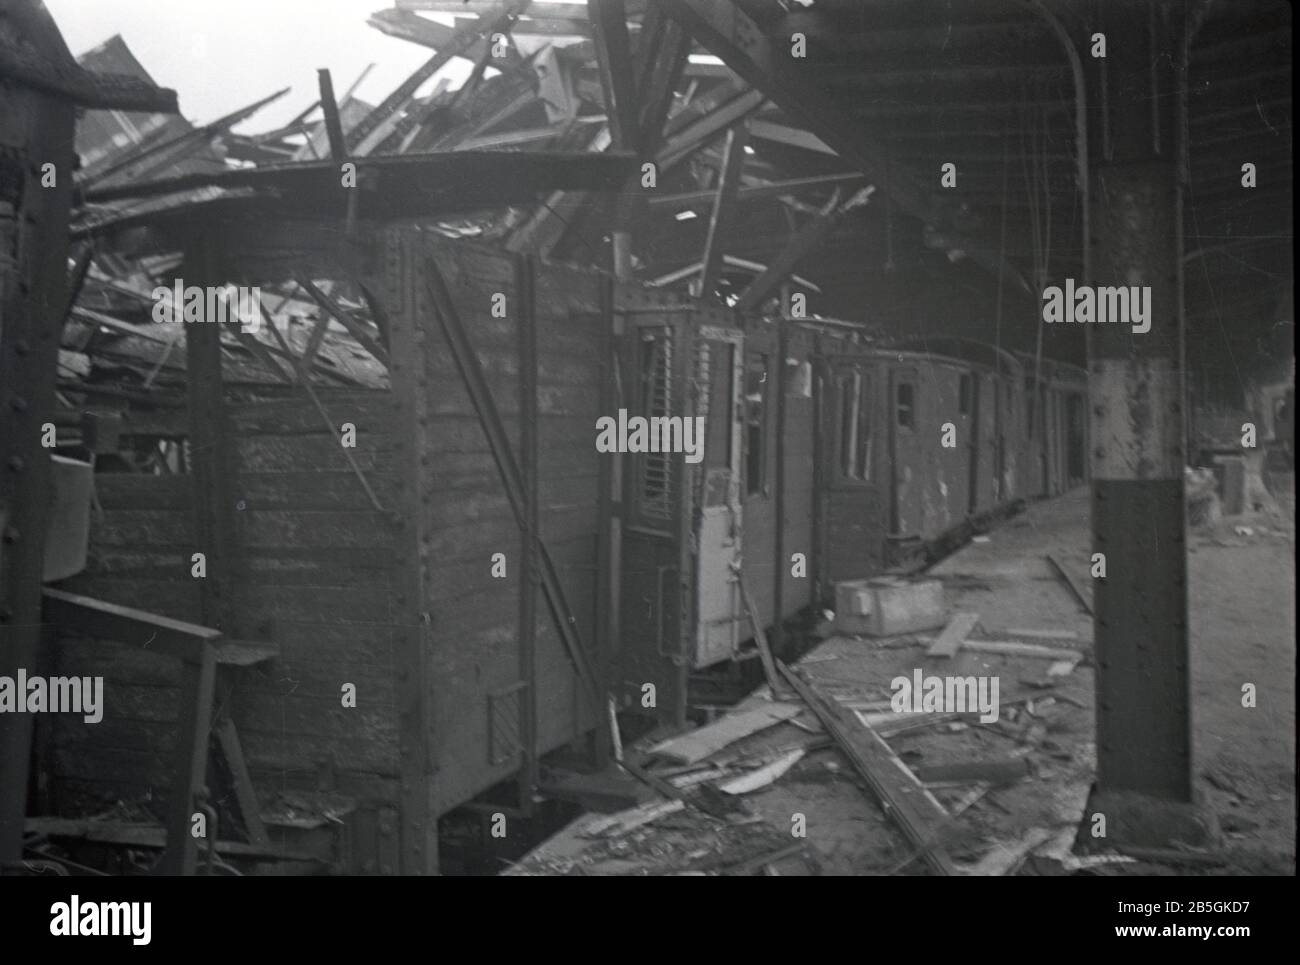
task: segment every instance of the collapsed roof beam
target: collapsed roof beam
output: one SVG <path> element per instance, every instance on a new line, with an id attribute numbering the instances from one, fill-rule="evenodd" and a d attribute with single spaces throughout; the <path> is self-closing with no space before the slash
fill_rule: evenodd
<path id="1" fill-rule="evenodd" d="M 389 36 L 440 51 L 457 42 L 457 34 L 462 29 L 474 30 L 476 18 L 457 18 L 457 25 L 452 27 L 404 10 L 388 8 L 378 11 L 370 16 L 367 21 L 368 25 Z M 491 54 L 490 38 L 481 37 L 467 48 L 463 56 L 469 60 L 480 61 Z M 516 63 L 523 58 L 513 46 L 508 46 L 505 52 L 506 63 Z"/>
<path id="2" fill-rule="evenodd" d="M 628 146 L 643 158 L 655 155 L 662 139 L 666 119 L 672 105 L 673 94 L 689 52 L 690 38 L 680 25 L 664 17 L 655 5 L 647 14 L 632 57 L 632 74 L 637 80 L 637 115 Z M 551 255 L 567 233 L 577 231 L 590 198 L 586 193 L 557 192 L 523 225 L 512 234 L 506 245 L 512 251 L 532 251 L 545 256 Z M 641 194 L 634 174 L 625 182 L 616 202 L 615 221 L 628 225 L 634 220 L 630 207 Z M 599 152 L 609 149 L 612 137 L 608 124 L 589 146 L 588 151 Z"/>
<path id="3" fill-rule="evenodd" d="M 602 91 L 614 148 L 621 149 L 634 145 L 637 139 L 638 107 L 624 0 L 587 0 L 591 18 Z"/>
<path id="4" fill-rule="evenodd" d="M 839 105 L 831 103 L 815 85 L 798 77 L 794 70 L 781 67 L 781 54 L 747 15 L 730 0 L 663 0 L 662 7 L 690 30 L 693 35 L 751 85 L 765 91 L 769 98 L 843 156 L 860 165 L 868 175 L 882 180 L 886 170 L 885 157 L 876 145 L 879 140 L 859 122 L 846 115 Z M 884 188 L 896 202 L 910 213 L 926 219 L 930 214 L 929 194 L 910 178 L 895 171 Z"/>
<path id="5" fill-rule="evenodd" d="M 492 11 L 495 5 L 491 0 L 396 0 L 395 7 L 402 11 L 413 11 L 420 10 L 441 13 L 468 14 L 482 16 Z M 587 16 L 587 4 L 580 2 L 572 3 L 547 3 L 541 5 L 530 15 L 535 19 L 585 20 Z M 638 11 L 644 8 L 644 2 L 632 4 Z"/>
<path id="6" fill-rule="evenodd" d="M 761 107 L 766 100 L 761 91 L 753 90 L 742 84 L 740 94 L 715 106 L 706 106 L 703 114 L 686 122 L 673 132 L 674 124 L 669 125 L 670 133 L 655 159 L 662 170 L 670 168 L 690 155 L 723 131 L 743 121 Z M 702 101 L 711 96 L 706 94 Z"/>
<path id="7" fill-rule="evenodd" d="M 798 75 L 798 63 L 783 64 L 781 53 L 752 19 L 731 0 L 662 0 L 654 9 L 663 9 L 737 73 L 838 152 L 856 164 L 872 179 L 879 182 L 900 209 L 929 223 L 935 214 L 928 192 L 913 177 L 888 168 L 878 134 L 824 95 L 816 85 Z M 994 273 L 1004 270 L 997 242 L 978 238 L 951 239 L 955 245 Z M 1022 290 L 1028 291 L 1028 284 L 1012 269 Z"/>
<path id="8" fill-rule="evenodd" d="M 323 113 L 331 160 L 342 161 L 346 159 L 346 143 L 341 123 L 338 105 L 335 99 L 330 71 L 326 69 L 318 69 L 318 76 L 320 103 Z"/>
<path id="9" fill-rule="evenodd" d="M 80 188 L 101 183 L 126 170 L 126 176 L 120 179 L 134 181 L 209 142 L 214 138 L 227 132 L 233 127 L 252 116 L 264 107 L 286 95 L 291 89 L 286 87 L 199 128 L 192 129 L 167 140 L 142 146 L 138 145 L 106 167 L 77 182 Z M 153 162 L 143 167 L 136 167 L 149 158 L 154 158 Z"/>
<path id="10" fill-rule="evenodd" d="M 695 294 L 706 299 L 711 299 L 721 265 L 723 240 L 735 206 L 735 200 L 744 162 L 748 133 L 742 122 L 734 126 L 728 131 L 723 162 L 710 219 L 701 270 Z"/>
<path id="11" fill-rule="evenodd" d="M 663 16 L 658 5 L 648 13 L 636 55 L 636 66 L 640 79 L 639 149 L 642 156 L 651 155 L 657 150 L 672 106 L 674 93 L 689 54 L 691 42 L 687 29 L 681 23 Z"/>
<path id="12" fill-rule="evenodd" d="M 869 186 L 856 193 L 851 199 L 838 207 L 832 206 L 793 235 L 780 253 L 770 262 L 765 270 L 743 292 L 735 306 L 738 312 L 747 312 L 754 309 L 790 275 L 796 265 L 824 241 L 835 227 L 849 211 L 866 204 L 874 188 Z"/>
<path id="13" fill-rule="evenodd" d="M 804 191 L 831 188 L 864 180 L 864 175 L 858 172 L 801 178 L 739 187 L 736 201 L 742 202 L 797 194 Z M 711 202 L 714 192 L 709 189 L 670 195 L 657 195 L 647 200 L 650 208 L 675 212 Z"/>
<path id="14" fill-rule="evenodd" d="M 398 87 L 378 106 L 363 118 L 348 134 L 347 143 L 351 154 L 364 156 L 372 151 L 391 135 L 400 122 L 404 111 L 411 105 L 419 88 L 457 56 L 466 56 L 476 43 L 527 8 L 530 0 L 499 0 L 486 9 L 472 27 L 457 31 L 448 43 Z"/>

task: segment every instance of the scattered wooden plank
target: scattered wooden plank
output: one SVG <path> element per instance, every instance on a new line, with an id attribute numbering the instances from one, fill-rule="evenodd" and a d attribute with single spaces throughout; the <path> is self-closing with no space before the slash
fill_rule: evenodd
<path id="1" fill-rule="evenodd" d="M 719 790 L 726 794 L 737 795 L 749 793 L 769 785 L 779 778 L 805 756 L 805 751 L 800 747 L 777 758 L 764 766 L 719 785 Z"/>
<path id="2" fill-rule="evenodd" d="M 953 614 L 948 623 L 938 637 L 934 639 L 927 651 L 927 656 L 949 658 L 954 657 L 969 634 L 979 622 L 979 614 L 975 612 L 961 611 Z"/>
<path id="3" fill-rule="evenodd" d="M 615 761 L 621 762 L 623 758 L 623 745 L 617 718 L 617 710 L 613 696 L 609 695 L 607 701 L 607 712 L 612 750 Z"/>
<path id="4" fill-rule="evenodd" d="M 693 786 L 725 777 L 729 774 L 729 769 L 725 766 L 714 764 L 708 764 L 701 768 L 681 773 L 668 778 L 669 783 L 679 790 L 684 790 Z"/>
<path id="5" fill-rule="evenodd" d="M 952 806 L 950 810 L 951 816 L 955 818 L 976 804 L 990 789 L 990 784 L 980 783 L 975 786 Z"/>
<path id="6" fill-rule="evenodd" d="M 663 796 L 670 799 L 681 799 L 685 796 L 682 791 L 664 779 L 647 771 L 626 757 L 618 762 L 620 767 L 631 776 L 642 782 Z"/>
<path id="7" fill-rule="evenodd" d="M 281 652 L 278 645 L 273 644 L 225 639 L 214 645 L 215 660 L 217 665 L 243 668 L 255 666 L 278 658 Z"/>
<path id="8" fill-rule="evenodd" d="M 1052 664 L 1048 669 L 1046 673 L 1046 677 L 1052 677 L 1065 676 L 1071 673 L 1077 664 L 1077 660 L 1063 659 Z"/>
<path id="9" fill-rule="evenodd" d="M 958 781 L 981 782 L 996 786 L 1013 783 L 1031 774 L 1028 757 L 1022 755 L 985 760 L 965 761 L 945 764 L 923 765 L 913 768 L 916 777 L 923 782 Z"/>
<path id="10" fill-rule="evenodd" d="M 1075 631 L 1068 630 L 1046 629 L 1010 628 L 996 632 L 1009 636 L 1022 638 L 1063 641 L 1076 641 L 1080 638 Z"/>
<path id="11" fill-rule="evenodd" d="M 965 869 L 963 873 L 973 876 L 1003 876 L 1012 873 L 1023 861 L 1030 852 L 1053 837 L 1053 832 L 1044 828 L 1033 828 L 1015 841 L 998 843 L 976 864 Z"/>
<path id="12" fill-rule="evenodd" d="M 1141 861 L 1164 864 L 1209 867 L 1230 864 L 1230 858 L 1222 852 L 1212 851 L 1187 851 L 1172 849 L 1149 848 L 1120 844 L 1113 846 L 1123 854 Z"/>
<path id="13" fill-rule="evenodd" d="M 165 832 L 161 826 L 154 824 L 47 817 L 27 817 L 25 824 L 26 833 L 51 838 L 63 838 L 124 847 L 162 850 L 167 846 Z M 274 845 L 218 840 L 215 847 L 218 854 L 244 858 L 324 862 L 320 857 L 309 852 L 286 849 Z"/>
<path id="14" fill-rule="evenodd" d="M 223 636 L 219 630 L 169 618 L 158 614 L 52 588 L 44 588 L 43 593 L 43 615 L 48 623 L 98 639 L 112 640 L 138 647 L 151 649 L 188 661 L 199 660 L 206 646 L 220 642 Z"/>
<path id="15" fill-rule="evenodd" d="M 1050 565 L 1054 568 L 1083 608 L 1087 613 L 1092 614 L 1093 610 L 1090 592 L 1085 592 L 1085 588 L 1055 556 L 1049 553 L 1046 558 Z"/>
<path id="16" fill-rule="evenodd" d="M 780 700 L 788 698 L 788 694 L 775 667 L 772 654 L 756 607 L 745 583 L 739 565 L 733 564 L 743 603 L 754 631 L 756 645 L 759 651 L 765 677 L 774 699 Z"/>
<path id="17" fill-rule="evenodd" d="M 611 815 L 590 825 L 582 832 L 584 836 L 612 838 L 620 837 L 636 829 L 668 815 L 681 811 L 686 807 L 683 800 L 667 800 L 654 802 Z"/>
<path id="18" fill-rule="evenodd" d="M 782 665 L 777 665 L 790 684 L 814 712 L 894 819 L 913 843 L 923 851 L 924 860 L 931 869 L 941 875 L 956 875 L 956 868 L 938 840 L 938 833 L 948 818 L 945 809 L 878 735 L 854 719 L 849 712 L 820 693 L 814 685 Z"/>
<path id="19" fill-rule="evenodd" d="M 802 853 L 805 848 L 805 844 L 795 844 L 742 861 L 737 864 L 725 867 L 719 873 L 725 876 L 749 876 L 762 869 L 766 875 L 766 870 L 776 863 Z"/>
<path id="20" fill-rule="evenodd" d="M 1021 643 L 1012 641 L 968 640 L 965 645 L 966 650 L 986 653 L 1037 658 L 1055 661 L 1072 661 L 1076 663 L 1083 659 L 1083 654 L 1078 651 L 1041 646 L 1036 644 Z"/>
<path id="21" fill-rule="evenodd" d="M 738 740 L 797 715 L 802 709 L 798 704 L 784 703 L 774 703 L 743 712 L 729 715 L 696 730 L 654 745 L 647 753 L 684 763 L 695 763 Z"/>

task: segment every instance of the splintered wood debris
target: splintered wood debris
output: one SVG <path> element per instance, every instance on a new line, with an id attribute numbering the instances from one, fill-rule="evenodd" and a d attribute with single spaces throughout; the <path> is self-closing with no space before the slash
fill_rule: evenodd
<path id="1" fill-rule="evenodd" d="M 510 874 L 919 874 L 970 875 L 1033 873 L 1046 866 L 1067 874 L 1091 866 L 1059 844 L 1078 820 L 1092 767 L 1090 755 L 1061 739 L 1064 718 L 1087 708 L 1087 704 L 1062 692 L 1066 677 L 1088 655 L 1069 647 L 1078 637 L 1050 631 L 990 631 L 1013 640 L 982 640 L 969 635 L 980 631 L 978 613 L 959 610 L 944 633 L 956 641 L 939 660 L 955 672 L 970 673 L 975 665 L 997 664 L 1005 680 L 1022 679 L 1023 686 L 1001 696 L 997 721 L 981 721 L 979 713 L 896 712 L 883 687 L 900 668 L 930 659 L 930 640 L 910 635 L 901 645 L 863 648 L 860 641 L 834 637 L 794 671 L 774 663 L 793 699 L 774 701 L 765 686 L 715 721 L 683 734 L 625 748 L 622 765 L 657 794 L 653 800 L 609 815 L 585 815 L 514 867 Z M 1039 782 L 1058 779 L 1082 790 L 1044 809 Z M 846 833 L 871 836 L 848 846 L 835 838 Z M 840 804 L 836 814 L 828 810 L 828 794 Z M 791 823 L 801 814 L 807 827 Z"/>

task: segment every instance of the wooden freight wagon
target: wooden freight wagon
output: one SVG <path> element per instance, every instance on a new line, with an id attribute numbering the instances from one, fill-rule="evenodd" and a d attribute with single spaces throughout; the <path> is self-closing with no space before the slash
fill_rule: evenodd
<path id="1" fill-rule="evenodd" d="M 183 271 L 187 281 L 269 285 L 294 276 L 320 300 L 319 316 L 273 360 L 263 344 L 198 324 L 186 327 L 178 384 L 188 386 L 188 408 L 128 412 L 127 431 L 171 446 L 178 475 L 99 473 L 88 569 L 56 587 L 47 605 L 60 635 L 53 648 L 60 672 L 105 676 L 105 718 L 93 727 L 60 718 L 40 743 L 46 802 L 53 813 L 86 813 L 98 802 L 174 799 L 173 813 L 200 811 L 199 787 L 236 786 L 232 801 L 217 801 L 227 836 L 256 840 L 266 832 L 256 814 L 272 802 L 330 791 L 358 803 L 351 830 L 352 870 L 419 872 L 437 869 L 437 817 L 513 776 L 523 779 L 530 798 L 539 755 L 604 729 L 610 636 L 609 464 L 594 449 L 595 422 L 613 398 L 613 282 L 606 276 L 447 240 L 413 228 L 392 228 L 361 261 L 338 232 L 290 261 L 272 258 L 257 244 L 196 244 Z M 329 340 L 382 361 L 386 373 L 373 387 L 344 389 L 311 366 L 329 325 Z M 354 282 L 377 325 L 362 324 L 360 309 L 325 292 L 329 280 Z M 280 378 L 239 379 L 260 360 Z M 172 649 L 150 650 L 150 633 L 161 627 Z M 214 734 L 212 768 L 206 775 L 209 730 Z"/>

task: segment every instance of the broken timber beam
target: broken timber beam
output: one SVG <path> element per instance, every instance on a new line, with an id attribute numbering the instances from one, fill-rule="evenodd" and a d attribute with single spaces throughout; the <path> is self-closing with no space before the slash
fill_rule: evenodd
<path id="1" fill-rule="evenodd" d="M 355 320 L 333 299 L 320 290 L 315 284 L 304 276 L 298 276 L 295 280 L 320 308 L 324 312 L 340 323 L 365 350 L 386 367 L 390 367 L 391 362 L 387 351 Z"/>
<path id="2" fill-rule="evenodd" d="M 913 845 L 924 850 L 924 860 L 936 874 L 952 876 L 958 873 L 947 853 L 936 840 L 947 815 L 941 805 L 880 737 L 832 700 L 825 697 L 807 681 L 778 661 L 778 667 L 789 683 L 814 713 L 879 799 L 886 812 L 898 823 Z"/>
<path id="3" fill-rule="evenodd" d="M 755 643 L 759 652 L 766 680 L 774 700 L 784 700 L 788 698 L 788 693 L 776 668 L 773 656 L 757 609 L 745 583 L 739 563 L 732 565 L 739 586 L 743 604 L 749 618 L 755 637 Z"/>
<path id="4" fill-rule="evenodd" d="M 347 150 L 339 113 L 339 108 L 335 98 L 329 69 L 318 69 L 318 76 L 321 108 L 323 112 L 331 159 L 342 162 L 347 158 Z"/>
<path id="5" fill-rule="evenodd" d="M 588 10 L 593 30 L 597 63 L 613 144 L 616 150 L 629 147 L 636 143 L 639 111 L 632 68 L 632 61 L 624 0 L 588 0 Z"/>
<path id="6" fill-rule="evenodd" d="M 1085 611 L 1090 615 L 1094 612 L 1091 600 L 1084 590 L 1071 573 L 1054 555 L 1049 553 L 1045 556 L 1049 563 Z"/>
<path id="7" fill-rule="evenodd" d="M 745 147 L 748 141 L 747 130 L 742 122 L 729 129 L 726 139 L 725 155 L 709 222 L 701 273 L 697 281 L 697 296 L 710 300 L 717 282 L 722 261 L 723 236 L 727 233 L 728 222 L 734 210 L 736 194 L 745 158 Z"/>
<path id="8" fill-rule="evenodd" d="M 488 33 L 510 18 L 519 14 L 528 6 L 529 0 L 503 0 L 489 7 L 471 27 L 457 31 L 448 43 L 439 50 L 350 131 L 347 138 L 349 153 L 364 156 L 386 140 L 400 122 L 402 113 L 413 101 L 416 93 L 425 82 L 457 56 L 464 56 Z"/>
<path id="9" fill-rule="evenodd" d="M 980 618 L 979 614 L 974 612 L 956 612 L 951 618 L 939 636 L 934 639 L 927 651 L 927 657 L 954 657 L 969 634 L 979 622 Z"/>
<path id="10" fill-rule="evenodd" d="M 769 98 L 839 154 L 859 165 L 864 174 L 879 179 L 899 208 L 929 224 L 936 213 L 930 194 L 918 179 L 887 164 L 882 137 L 811 82 L 800 77 L 796 71 L 780 68 L 784 54 L 734 0 L 661 0 L 651 10 L 663 10 L 742 78 L 764 92 Z M 985 254 L 1001 250 L 994 238 L 962 236 L 949 239 L 952 246 L 967 251 L 972 259 L 991 271 L 1007 271 L 1024 291 L 1030 290 L 1021 273 L 1007 265 L 1000 256 Z"/>
<path id="11" fill-rule="evenodd" d="M 824 241 L 846 213 L 865 203 L 873 189 L 869 187 L 861 190 L 845 203 L 837 208 L 830 208 L 808 223 L 789 239 L 782 251 L 772 260 L 766 268 L 744 291 L 734 307 L 739 312 L 753 311 L 788 277 L 798 263 Z"/>

